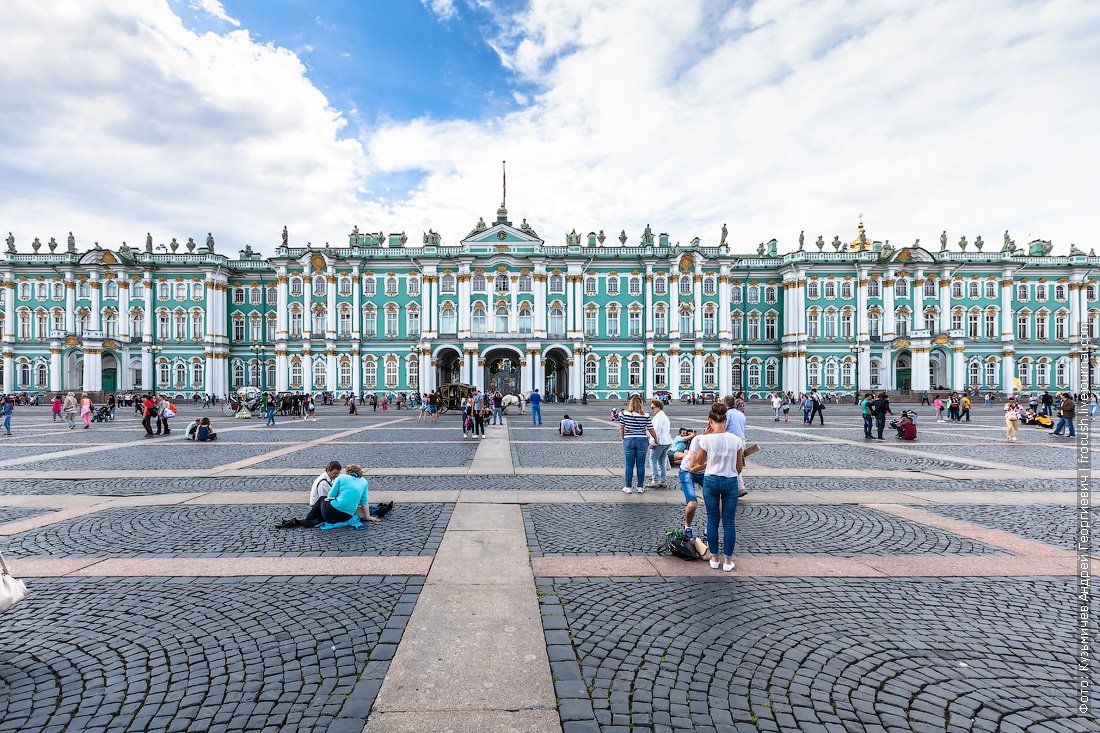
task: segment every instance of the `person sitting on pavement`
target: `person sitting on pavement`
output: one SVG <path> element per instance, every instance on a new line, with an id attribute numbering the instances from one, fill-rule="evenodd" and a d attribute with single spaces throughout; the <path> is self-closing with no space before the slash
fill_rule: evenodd
<path id="1" fill-rule="evenodd" d="M 200 422 L 200 418 L 196 418 L 189 423 L 185 431 L 185 440 L 195 441 L 197 437 L 197 430 Z"/>
<path id="2" fill-rule="evenodd" d="M 327 495 L 319 497 L 312 505 L 306 517 L 299 519 L 287 519 L 275 526 L 279 529 L 301 527 L 312 528 L 324 525 L 335 526 L 352 526 L 353 520 L 361 506 L 367 521 L 377 522 L 392 510 L 394 503 L 390 502 L 371 508 L 368 502 L 368 480 L 362 476 L 362 469 L 359 465 L 351 464 L 333 480 Z M 320 475 L 314 482 L 323 484 Z M 328 466 L 325 472 L 326 479 L 329 473 Z M 311 499 L 314 492 L 311 488 Z"/>
<path id="3" fill-rule="evenodd" d="M 571 419 L 569 415 L 565 414 L 559 426 L 559 435 L 564 437 L 573 436 L 581 436 L 583 433 L 583 429 L 579 422 Z"/>
<path id="4" fill-rule="evenodd" d="M 200 419 L 197 427 L 195 440 L 198 442 L 216 441 L 217 435 L 213 430 L 209 418 L 204 417 Z"/>
<path id="5" fill-rule="evenodd" d="M 904 440 L 915 440 L 917 436 L 917 429 L 916 424 L 909 411 L 903 411 L 901 416 L 894 426 L 897 431 L 897 438 Z"/>
<path id="6" fill-rule="evenodd" d="M 691 441 L 696 435 L 696 431 L 691 428 L 681 427 L 669 450 L 670 460 L 672 466 L 682 466 L 682 461 L 688 452 Z"/>

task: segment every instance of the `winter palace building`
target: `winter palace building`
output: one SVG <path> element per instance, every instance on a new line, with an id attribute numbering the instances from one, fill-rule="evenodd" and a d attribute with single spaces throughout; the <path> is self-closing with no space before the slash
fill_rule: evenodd
<path id="1" fill-rule="evenodd" d="M 0 321 L 3 392 L 156 390 L 182 396 L 207 392 L 221 395 L 245 384 L 282 391 L 425 391 L 445 382 L 461 382 L 508 391 L 530 391 L 622 397 L 631 392 L 746 391 L 760 396 L 772 390 L 926 389 L 976 387 L 1005 390 L 1083 388 L 1078 375 L 1090 379 L 1085 341 L 1098 333 L 1100 259 L 1072 247 L 1069 256 L 1050 256 L 1050 243 L 1035 241 L 1023 253 L 1005 233 L 1003 246 L 985 248 L 981 238 L 932 251 L 871 241 L 861 225 L 851 243 L 800 242 L 797 250 L 778 254 L 775 239 L 749 255 L 731 253 L 724 228 L 720 242 L 680 244 L 647 228 L 639 241 L 571 232 L 562 243 L 546 243 L 526 222 L 514 227 L 503 204 L 492 224 L 481 222 L 459 243 L 446 244 L 431 230 L 416 243 L 399 234 L 350 233 L 346 247 L 291 246 L 284 228 L 282 243 L 266 258 L 246 247 L 235 259 L 216 252 L 212 241 L 130 248 L 78 250 L 70 234 L 67 246 L 35 240 L 30 251 L 18 251 L 10 234 L 0 267 Z"/>

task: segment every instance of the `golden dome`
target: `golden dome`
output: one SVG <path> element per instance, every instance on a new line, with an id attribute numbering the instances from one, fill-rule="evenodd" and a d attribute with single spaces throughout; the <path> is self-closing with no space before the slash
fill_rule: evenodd
<path id="1" fill-rule="evenodd" d="M 856 252 L 865 251 L 869 249 L 871 244 L 866 235 L 864 225 L 862 221 L 862 216 L 860 216 L 858 227 L 858 234 L 856 238 L 851 241 L 849 247 L 851 251 Z"/>

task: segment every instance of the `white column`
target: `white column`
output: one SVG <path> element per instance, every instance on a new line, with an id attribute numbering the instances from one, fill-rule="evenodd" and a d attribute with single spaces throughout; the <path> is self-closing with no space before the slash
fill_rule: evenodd
<path id="1" fill-rule="evenodd" d="M 1007 392 L 1012 392 L 1015 388 L 1016 367 L 1015 360 L 1015 354 L 1011 351 L 1005 351 L 1002 357 L 1002 376 L 1001 389 Z"/>
<path id="2" fill-rule="evenodd" d="M 143 348 L 140 355 L 141 363 L 141 383 L 140 388 L 145 391 L 152 391 L 155 384 L 155 376 L 153 358 L 152 353 Z"/>
<path id="3" fill-rule="evenodd" d="M 1000 281 L 1001 287 L 1001 342 L 1011 342 L 1015 340 L 1015 334 L 1013 312 L 1013 302 L 1014 292 L 1012 276 L 1012 272 L 1006 272 Z M 1003 385 L 1003 389 L 1010 390 L 1013 384 L 1009 382 Z"/>
<path id="4" fill-rule="evenodd" d="M 646 397 L 652 397 L 655 389 L 655 363 L 654 350 L 647 348 L 645 358 L 644 374 L 645 390 Z"/>
<path id="5" fill-rule="evenodd" d="M 912 281 L 912 301 L 913 305 L 912 324 L 913 330 L 923 330 L 925 326 L 924 313 L 924 293 L 923 289 L 924 275 L 923 271 L 918 271 L 916 276 Z M 914 380 L 914 385 L 916 384 L 916 380 Z"/>
<path id="6" fill-rule="evenodd" d="M 510 301 L 509 324 L 509 329 L 510 333 L 518 333 L 518 275 L 509 275 L 509 297 Z"/>
<path id="7" fill-rule="evenodd" d="M 719 337 L 722 339 L 731 339 L 730 311 L 730 296 L 729 269 L 728 265 L 722 265 L 720 270 L 719 285 Z M 787 319 L 784 313 L 784 328 L 783 335 L 787 335 Z M 720 385 L 723 384 L 720 378 Z"/>
<path id="8" fill-rule="evenodd" d="M 83 389 L 89 392 L 100 391 L 102 387 L 102 358 L 101 341 L 97 340 L 95 346 L 91 348 L 85 346 L 83 356 Z"/>
<path id="9" fill-rule="evenodd" d="M 50 352 L 49 375 L 49 390 L 52 392 L 61 392 L 64 388 L 62 381 L 62 349 L 60 340 L 56 340 L 51 343 Z M 122 371 L 128 371 L 127 368 Z"/>
<path id="10" fill-rule="evenodd" d="M 1087 309 L 1083 311 L 1081 305 L 1081 294 L 1083 291 L 1083 287 L 1079 281 L 1068 283 L 1070 308 L 1069 338 L 1072 343 L 1076 343 L 1081 332 L 1080 323 L 1082 316 L 1082 312 L 1087 313 Z M 1076 384 L 1076 376 L 1080 372 L 1076 365 L 1072 367 L 1073 373 L 1073 380 Z"/>
<path id="11" fill-rule="evenodd" d="M 89 276 L 90 296 L 90 323 L 89 328 L 93 331 L 101 331 L 100 295 L 100 289 L 101 285 L 98 272 L 92 271 Z M 88 384 L 86 379 L 85 384 L 85 389 L 89 389 Z"/>
<path id="12" fill-rule="evenodd" d="M 471 327 L 471 284 L 468 266 L 463 265 L 458 276 L 458 338 L 469 338 Z"/>
<path id="13" fill-rule="evenodd" d="M 892 339 L 896 333 L 896 327 L 894 309 L 894 281 L 893 274 L 889 273 L 882 283 L 883 309 L 883 335 L 884 339 Z"/>
<path id="14" fill-rule="evenodd" d="M 129 330 L 129 290 L 130 284 L 124 272 L 117 273 L 118 295 L 118 332 L 120 340 L 124 343 L 128 343 L 130 335 Z M 118 365 L 120 384 L 125 384 L 128 388 L 129 369 L 120 364 Z"/>
<path id="15" fill-rule="evenodd" d="M 703 381 L 702 377 L 703 369 L 703 355 L 700 350 L 696 350 L 693 356 L 693 381 L 692 390 L 697 393 L 703 391 Z"/>
<path id="16" fill-rule="evenodd" d="M 536 337 L 542 338 L 546 337 L 547 321 L 547 311 L 546 302 L 547 280 L 544 267 L 540 264 L 536 264 L 534 268 L 535 274 L 533 278 L 534 295 L 535 303 L 533 333 Z"/>
<path id="17" fill-rule="evenodd" d="M 732 393 L 732 361 L 730 353 L 722 349 L 719 353 L 718 365 L 719 377 L 718 388 L 720 395 L 724 396 Z M 784 369 L 786 369 L 788 359 L 784 358 Z"/>
<path id="18" fill-rule="evenodd" d="M 964 347 L 961 339 L 955 339 L 952 355 L 952 381 L 950 386 L 952 390 L 962 390 L 966 385 L 966 380 L 964 356 Z"/>
<path id="19" fill-rule="evenodd" d="M 65 272 L 65 294 L 66 298 L 65 315 L 65 331 L 70 334 L 75 332 L 75 283 L 72 272 Z M 10 325 L 13 321 L 13 318 L 9 316 L 7 321 Z M 13 299 L 9 297 L 7 302 L 11 303 Z"/>
<path id="20" fill-rule="evenodd" d="M 668 315 L 669 337 L 672 340 L 678 340 L 681 336 L 679 329 L 680 324 L 679 315 L 679 276 L 670 278 L 669 286 L 669 311 Z M 678 382 L 678 376 L 676 380 L 671 380 L 673 383 Z"/>
<path id="21" fill-rule="evenodd" d="M 566 329 L 568 338 L 577 338 L 575 315 L 579 308 L 576 298 L 577 297 L 572 275 L 566 275 Z"/>
<path id="22" fill-rule="evenodd" d="M 337 358 L 334 350 L 326 350 L 326 390 L 336 392 L 337 390 Z"/>
<path id="23" fill-rule="evenodd" d="M 337 279 L 333 268 L 330 266 L 326 275 L 327 295 L 326 328 L 325 338 L 333 341 L 336 337 L 337 319 Z M 334 381 L 329 381 L 325 388 L 332 390 L 335 383 Z"/>
<path id="24" fill-rule="evenodd" d="M 3 340 L 7 342 L 13 342 L 15 337 L 16 309 L 16 296 L 15 285 L 12 272 L 6 272 L 3 278 L 5 316 L 3 334 Z M 72 309 L 68 308 L 66 312 L 66 319 L 71 319 Z M 5 381 L 11 373 L 10 369 L 5 366 Z M 6 386 L 3 393 L 10 394 L 12 390 Z"/>
<path id="25" fill-rule="evenodd" d="M 569 337 L 574 339 L 582 337 L 583 331 L 583 314 L 584 306 L 583 283 L 583 274 L 574 274 L 571 289 L 574 295 L 574 311 L 569 317 L 571 320 L 569 322 L 573 324 Z"/>
<path id="26" fill-rule="evenodd" d="M 701 270 L 697 270 L 693 277 L 693 323 L 694 335 L 697 339 L 702 337 L 702 277 Z M 700 392 L 701 386 L 701 381 L 695 390 Z"/>
<path id="27" fill-rule="evenodd" d="M 940 278 L 939 287 L 940 332 L 947 332 L 951 326 L 951 281 L 948 277 Z"/>
<path id="28" fill-rule="evenodd" d="M 931 390 L 930 377 L 930 351 L 928 347 L 922 347 L 911 349 L 911 389 L 915 391 Z"/>
<path id="29" fill-rule="evenodd" d="M 870 348 L 858 352 L 858 386 L 860 391 L 866 391 L 870 389 L 870 383 L 871 369 L 870 365 L 871 359 Z"/>
<path id="30" fill-rule="evenodd" d="M 277 392 L 285 392 L 289 390 L 289 365 L 287 351 L 276 349 L 276 381 L 275 388 Z M 357 383 L 361 376 L 361 369 L 356 369 L 356 377 Z M 280 309 L 285 311 L 285 308 Z"/>
<path id="31" fill-rule="evenodd" d="M 653 297 L 653 277 L 651 265 L 646 265 L 645 272 L 643 276 L 644 300 L 644 333 L 646 338 L 650 339 L 654 338 Z M 647 383 L 651 381 L 647 375 Z"/>
<path id="32" fill-rule="evenodd" d="M 860 272 L 858 276 L 857 287 L 857 307 L 856 305 L 858 323 L 857 332 L 857 340 L 865 340 L 869 337 L 868 312 L 867 285 L 868 281 L 864 272 Z"/>
<path id="33" fill-rule="evenodd" d="M 422 338 L 426 339 L 431 337 L 432 325 L 431 291 L 432 287 L 432 276 L 422 272 L 421 283 L 421 330 Z M 359 309 L 358 299 L 357 297 L 355 308 Z M 355 338 L 358 338 L 358 334 L 354 334 Z M 424 376 L 421 370 L 421 378 Z M 421 386 L 424 383 L 422 379 Z"/>
<path id="34" fill-rule="evenodd" d="M 303 351 L 302 355 L 303 373 L 303 393 L 311 393 L 313 390 L 313 356 L 311 352 L 307 351 Z M 384 383 L 384 362 L 380 361 L 377 376 L 378 383 Z"/>
<path id="35" fill-rule="evenodd" d="M 680 354 L 679 350 L 670 350 L 669 355 L 668 368 L 670 392 L 673 400 L 678 400 L 680 397 L 680 374 L 679 370 L 680 358 Z"/>
<path id="36" fill-rule="evenodd" d="M 144 271 L 143 276 L 144 298 L 144 305 L 143 342 L 152 343 L 154 317 L 153 308 L 155 283 L 153 281 L 151 271 Z M 145 371 L 145 355 L 142 362 L 144 389 L 150 389 L 152 385 L 149 380 L 149 373 Z M 208 307 L 207 329 L 213 328 L 214 314 L 210 312 Z M 211 289 L 207 288 L 207 303 L 210 303 L 209 293 Z M 71 283 L 66 282 L 66 288 Z"/>
<path id="37" fill-rule="evenodd" d="M 4 367 L 3 374 L 3 393 L 10 394 L 14 392 L 14 354 L 11 350 L 10 346 L 4 347 L 3 358 L 3 363 Z"/>
<path id="38" fill-rule="evenodd" d="M 288 297 L 288 281 L 286 268 L 281 266 L 277 269 L 277 283 L 276 287 L 277 293 L 276 316 L 276 340 L 286 339 L 288 331 L 289 302 Z M 209 325 L 207 329 L 208 335 L 210 331 Z M 276 369 L 280 372 L 284 370 L 280 368 Z"/>

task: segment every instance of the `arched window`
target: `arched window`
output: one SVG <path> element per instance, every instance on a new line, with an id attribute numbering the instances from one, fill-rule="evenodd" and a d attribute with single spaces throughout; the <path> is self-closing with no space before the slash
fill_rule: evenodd
<path id="1" fill-rule="evenodd" d="M 980 362 L 975 360 L 970 362 L 968 366 L 968 385 L 974 386 L 981 384 L 981 378 L 982 374 Z"/>
<path id="2" fill-rule="evenodd" d="M 756 362 L 750 362 L 748 366 L 748 385 L 749 389 L 759 389 L 761 382 L 761 371 L 760 364 Z"/>
<path id="3" fill-rule="evenodd" d="M 610 304 L 607 309 L 607 317 L 606 322 L 607 336 L 610 338 L 618 338 L 620 334 L 620 312 L 619 307 L 615 304 Z"/>
<path id="4" fill-rule="evenodd" d="M 937 297 L 937 284 L 935 278 L 929 277 L 923 281 L 923 293 L 924 297 Z"/>
<path id="5" fill-rule="evenodd" d="M 714 309 L 712 308 L 703 311 L 702 320 L 703 318 L 703 327 L 704 337 L 713 338 L 716 334 L 716 321 Z"/>
<path id="6" fill-rule="evenodd" d="M 585 383 L 587 388 L 595 388 L 598 383 L 598 358 L 590 355 L 585 362 Z"/>
<path id="7" fill-rule="evenodd" d="M 658 358 L 654 364 L 654 379 L 656 388 L 664 389 L 668 387 L 667 380 L 668 376 L 667 369 L 667 364 L 664 358 Z"/>
<path id="8" fill-rule="evenodd" d="M 142 336 L 144 329 L 144 314 L 140 311 L 132 311 L 130 315 L 130 335 L 134 337 Z"/>
<path id="9" fill-rule="evenodd" d="M 691 307 L 685 306 L 680 309 L 679 316 L 679 329 L 682 335 L 686 336 L 689 334 L 693 333 L 692 314 Z"/>
<path id="10" fill-rule="evenodd" d="M 327 387 L 326 380 L 327 372 L 325 359 L 322 357 L 316 357 L 313 363 L 313 389 L 323 390 Z"/>
<path id="11" fill-rule="evenodd" d="M 364 338 L 375 338 L 377 333 L 377 309 L 373 306 L 367 306 L 363 312 L 363 317 L 362 326 Z"/>
<path id="12" fill-rule="evenodd" d="M 347 359 L 341 359 L 338 364 L 338 380 L 340 388 L 347 388 L 351 386 L 352 374 L 351 362 Z"/>
<path id="13" fill-rule="evenodd" d="M 441 311 L 440 322 L 440 333 L 444 335 L 455 335 L 457 330 L 457 321 L 454 309 L 449 304 Z"/>
<path id="14" fill-rule="evenodd" d="M 852 359 L 848 358 L 841 363 L 841 382 L 844 387 L 849 388 L 853 387 L 853 381 L 854 365 Z"/>
<path id="15" fill-rule="evenodd" d="M 481 293 L 485 292 L 486 288 L 486 281 L 484 276 L 480 274 L 474 274 L 472 277 L 471 284 L 472 292 Z"/>
<path id="16" fill-rule="evenodd" d="M 807 338 L 812 339 L 816 339 L 820 337 L 820 313 L 815 309 L 811 309 L 807 313 L 806 321 L 807 329 Z"/>
<path id="17" fill-rule="evenodd" d="M 769 361 L 766 366 L 765 371 L 765 378 L 766 386 L 770 388 L 778 387 L 778 367 L 774 361 Z"/>
<path id="18" fill-rule="evenodd" d="M 104 297 L 108 299 L 117 299 L 118 295 L 118 283 L 112 279 L 111 280 L 107 280 L 104 286 Z"/>
<path id="19" fill-rule="evenodd" d="M 967 295 L 968 299 L 979 299 L 981 296 L 981 283 L 972 280 L 967 283 Z"/>
<path id="20" fill-rule="evenodd" d="M 411 389 L 417 389 L 419 386 L 419 362 L 418 358 L 414 356 L 410 356 L 406 362 L 406 384 Z"/>
<path id="21" fill-rule="evenodd" d="M 517 284 L 517 289 L 521 292 L 532 292 L 532 279 L 530 275 L 526 274 L 521 274 L 518 279 Z"/>
<path id="22" fill-rule="evenodd" d="M 351 295 L 351 279 L 345 276 L 341 276 L 338 281 L 338 294 L 342 296 L 347 296 Z"/>
<path id="23" fill-rule="evenodd" d="M 157 380 L 159 388 L 165 388 L 169 387 L 170 381 L 170 366 L 166 360 L 161 360 L 157 366 Z M 243 365 L 238 362 L 234 364 L 234 378 L 236 378 L 237 370 L 240 369 L 241 381 L 235 386 L 243 386 Z"/>
<path id="24" fill-rule="evenodd" d="M 715 295 L 715 280 L 711 275 L 703 278 L 703 295 Z M 633 295 L 638 294 L 633 292 L 631 294 Z"/>
<path id="25" fill-rule="evenodd" d="M 663 305 L 659 305 L 654 312 L 654 324 L 655 336 L 659 338 L 664 338 L 667 334 L 667 324 L 666 311 Z"/>
<path id="26" fill-rule="evenodd" d="M 867 288 L 867 296 L 870 298 L 879 298 L 881 295 L 881 287 L 880 282 L 877 278 L 873 278 L 868 281 Z"/>
<path id="27" fill-rule="evenodd" d="M 399 376 L 398 369 L 398 363 L 396 359 L 391 357 L 387 359 L 385 366 L 385 383 L 387 388 L 396 388 L 398 385 Z"/>
<path id="28" fill-rule="evenodd" d="M 532 334 L 533 324 L 532 312 L 529 307 L 524 306 L 520 308 L 518 316 L 518 329 L 520 334 Z"/>
<path id="29" fill-rule="evenodd" d="M 564 279 L 562 275 L 558 274 L 553 274 L 549 277 L 548 284 L 549 292 L 554 293 L 560 293 L 564 291 Z"/>
<path id="30" fill-rule="evenodd" d="M 549 312 L 549 335 L 553 337 L 560 337 L 565 335 L 565 320 L 563 310 L 558 307 L 553 307 Z"/>
<path id="31" fill-rule="evenodd" d="M 419 336 L 421 328 L 420 321 L 420 310 L 414 307 L 407 310 L 406 321 L 406 332 L 409 337 L 414 337 Z"/>
<path id="32" fill-rule="evenodd" d="M 637 296 L 641 295 L 641 278 L 634 276 L 629 279 L 628 286 L 628 291 L 631 296 Z"/>
<path id="33" fill-rule="evenodd" d="M 825 363 L 825 387 L 829 389 L 836 388 L 838 383 L 838 367 L 835 361 L 830 360 Z"/>
<path id="34" fill-rule="evenodd" d="M 996 387 L 998 383 L 999 364 L 995 361 L 991 360 L 985 364 L 985 386 L 992 388 Z"/>
<path id="35" fill-rule="evenodd" d="M 628 386 L 632 389 L 640 388 L 642 383 L 642 363 L 637 359 L 631 359 L 628 365 Z"/>
<path id="36" fill-rule="evenodd" d="M 694 380 L 693 373 L 693 368 L 692 361 L 687 358 L 680 359 L 679 374 L 681 387 L 690 389 Z"/>
<path id="37" fill-rule="evenodd" d="M 385 280 L 385 294 L 389 296 L 395 296 L 398 292 L 398 282 L 396 277 L 392 276 L 388 276 Z"/>
<path id="38" fill-rule="evenodd" d="M 840 314 L 840 338 L 844 340 L 851 340 L 854 336 L 853 311 L 846 307 Z"/>
<path id="39" fill-rule="evenodd" d="M 964 296 L 964 287 L 961 281 L 956 280 L 951 283 L 951 299 L 962 299 Z"/>
<path id="40" fill-rule="evenodd" d="M 971 310 L 968 314 L 968 337 L 971 339 L 975 339 L 979 338 L 980 320 L 980 311 L 976 310 Z"/>
<path id="41" fill-rule="evenodd" d="M 1027 283 L 1021 283 L 1016 285 L 1016 299 L 1021 302 L 1026 302 L 1029 298 L 1029 289 Z"/>
<path id="42" fill-rule="evenodd" d="M 807 299 L 818 299 L 820 296 L 820 286 L 817 280 L 811 280 L 807 282 L 806 289 L 806 295 Z"/>
<path id="43" fill-rule="evenodd" d="M 204 364 L 200 361 L 196 361 L 191 363 L 191 385 L 192 389 L 202 389 L 204 385 Z"/>
<path id="44" fill-rule="evenodd" d="M 663 295 L 667 293 L 667 280 L 663 277 L 655 277 L 653 281 L 653 286 L 654 294 L 659 295 Z"/>
<path id="45" fill-rule="evenodd" d="M 836 297 L 836 283 L 831 280 L 827 280 L 824 284 L 824 290 L 823 288 L 824 298 L 831 299 Z"/>
<path id="46" fill-rule="evenodd" d="M 372 297 L 376 295 L 376 279 L 372 276 L 363 276 L 363 291 L 365 296 Z M 452 285 L 453 283 L 453 277 L 452 279 Z"/>
<path id="47" fill-rule="evenodd" d="M 875 389 L 879 388 L 881 384 L 881 363 L 877 360 L 871 360 L 869 368 L 869 384 L 870 388 Z"/>
<path id="48" fill-rule="evenodd" d="M 507 308 L 503 306 L 499 306 L 496 310 L 495 315 L 495 325 L 494 329 L 496 333 L 509 333 L 509 312 Z"/>
<path id="49" fill-rule="evenodd" d="M 691 277 L 687 275 L 682 275 L 679 280 L 679 293 L 682 295 L 688 295 L 692 294 L 692 281 Z"/>
<path id="50" fill-rule="evenodd" d="M 175 388 L 185 388 L 187 381 L 187 372 L 186 363 L 180 362 L 174 366 Z"/>
<path id="51" fill-rule="evenodd" d="M 367 388 L 373 388 L 376 386 L 377 376 L 377 367 L 376 363 L 373 359 L 369 359 L 363 362 L 363 376 L 364 386 Z"/>
<path id="52" fill-rule="evenodd" d="M 712 358 L 707 358 L 703 364 L 703 386 L 711 390 L 717 386 L 717 369 L 715 360 Z"/>
<path id="53" fill-rule="evenodd" d="M 395 338 L 399 336 L 399 322 L 397 309 L 391 305 L 386 307 L 384 318 L 385 320 L 384 325 L 385 335 L 390 338 Z"/>
<path id="54" fill-rule="evenodd" d="M 837 312 L 831 308 L 825 311 L 823 321 L 823 326 L 824 338 L 829 339 L 835 339 L 837 335 Z"/>
<path id="55" fill-rule="evenodd" d="M 1055 379 L 1057 386 L 1064 388 L 1068 386 L 1068 381 L 1069 365 L 1065 360 L 1061 360 L 1056 363 L 1055 372 Z"/>
<path id="56" fill-rule="evenodd" d="M 321 275 L 314 276 L 312 281 L 313 285 L 313 294 L 316 296 L 323 296 L 326 292 L 326 278 Z"/>
<path id="57" fill-rule="evenodd" d="M 55 300 L 64 300 L 64 283 L 60 281 L 54 281 L 52 284 L 52 298 Z"/>
<path id="58" fill-rule="evenodd" d="M 351 331 L 351 313 L 348 309 L 344 308 L 338 312 L 338 333 L 339 337 L 345 339 L 350 337 Z"/>
<path id="59" fill-rule="evenodd" d="M 303 365 L 299 359 L 293 359 L 290 364 L 289 376 L 290 386 L 296 389 L 301 388 L 303 384 Z"/>
<path id="60" fill-rule="evenodd" d="M 995 339 L 997 336 L 997 311 L 991 307 L 985 312 L 984 323 L 984 335 L 986 339 Z"/>
<path id="61" fill-rule="evenodd" d="M 482 335 L 486 333 L 487 324 L 486 321 L 486 312 L 483 306 L 479 304 L 473 308 L 471 316 L 471 330 L 474 335 Z"/>
<path id="62" fill-rule="evenodd" d="M 1060 340 L 1064 340 L 1068 338 L 1068 314 L 1062 310 L 1055 314 L 1055 321 L 1054 338 Z"/>
<path id="63" fill-rule="evenodd" d="M 760 302 L 760 288 L 756 285 L 750 285 L 747 289 L 747 302 L 750 304 L 755 304 Z"/>
<path id="64" fill-rule="evenodd" d="M 77 288 L 77 297 L 85 299 L 90 298 L 90 283 L 86 280 L 79 280 Z M 29 298 L 29 285 L 26 293 L 28 293 L 27 297 Z M 165 286 L 166 290 L 167 286 Z"/>
<path id="65" fill-rule="evenodd" d="M 289 324 L 289 334 L 291 338 L 299 339 L 302 338 L 304 326 L 303 321 L 303 314 L 296 308 L 290 311 Z"/>
<path id="66" fill-rule="evenodd" d="M 909 281 L 905 278 L 898 278 L 894 284 L 895 297 L 902 297 L 900 298 L 908 297 L 909 293 Z"/>
<path id="67" fill-rule="evenodd" d="M 618 276 L 614 275 L 609 275 L 606 279 L 607 295 L 618 295 L 619 293 L 620 280 Z"/>
<path id="68" fill-rule="evenodd" d="M 440 279 L 440 292 L 446 294 L 455 294 L 455 277 L 451 274 L 443 274 Z"/>
<path id="69" fill-rule="evenodd" d="M 105 336 L 113 338 L 118 336 L 118 317 L 116 313 L 112 311 L 103 315 L 102 320 L 102 328 Z M 45 326 L 45 312 L 42 315 L 42 325 Z"/>
<path id="70" fill-rule="evenodd" d="M 621 372 L 619 360 L 615 355 L 608 358 L 606 367 L 607 375 L 607 385 L 611 388 L 618 388 L 621 378 Z"/>
<path id="71" fill-rule="evenodd" d="M 301 296 L 303 293 L 303 282 L 301 278 L 297 277 L 292 277 L 289 282 L 290 296 Z"/>
<path id="72" fill-rule="evenodd" d="M 816 388 L 820 386 L 821 380 L 821 366 L 820 362 L 812 361 L 807 364 L 808 384 L 811 388 Z"/>
<path id="73" fill-rule="evenodd" d="M 1017 374 L 1022 386 L 1026 387 L 1031 385 L 1031 364 L 1029 360 L 1025 359 L 1021 359 L 1017 366 Z"/>
<path id="74" fill-rule="evenodd" d="M 31 367 L 29 363 L 23 361 L 18 368 L 18 379 L 20 388 L 29 388 L 31 385 Z"/>
<path id="75" fill-rule="evenodd" d="M 509 292 L 510 286 L 510 280 L 508 274 L 500 273 L 494 277 L 494 290 L 499 293 L 505 293 Z"/>
<path id="76" fill-rule="evenodd" d="M 984 285 L 984 297 L 987 299 L 995 299 L 997 296 L 997 285 L 995 281 L 986 281 Z"/>
<path id="77" fill-rule="evenodd" d="M 312 311 L 311 331 L 313 335 L 320 336 L 324 334 L 326 330 L 326 312 L 324 308 L 318 307 Z"/>

